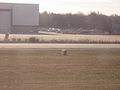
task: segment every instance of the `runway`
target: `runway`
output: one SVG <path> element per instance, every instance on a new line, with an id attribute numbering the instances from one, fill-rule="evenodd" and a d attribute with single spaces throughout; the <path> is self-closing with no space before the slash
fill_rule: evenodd
<path id="1" fill-rule="evenodd" d="M 85 49 L 90 48 L 94 49 L 97 48 L 109 48 L 107 49 L 112 48 L 117 48 L 115 49 L 120 48 L 120 44 L 58 44 L 44 43 L 38 44 L 28 43 L 30 44 L 26 43 L 1 43 L 0 45 L 0 49 L 82 49 L 87 48 Z"/>

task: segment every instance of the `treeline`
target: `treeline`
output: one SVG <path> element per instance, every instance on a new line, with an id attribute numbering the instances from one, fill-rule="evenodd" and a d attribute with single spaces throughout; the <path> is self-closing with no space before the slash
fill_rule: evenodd
<path id="1" fill-rule="evenodd" d="M 89 13 L 91 14 L 86 15 L 81 13 L 77 14 L 58 14 L 52 13 L 42 12 L 44 13 L 40 13 L 40 27 L 51 28 L 69 29 L 76 29 L 81 28 L 87 30 L 92 30 L 92 29 L 94 30 L 104 32 L 102 33 L 108 32 L 108 34 L 115 34 L 113 33 L 117 34 L 120 33 L 120 16 L 116 15 L 107 16 L 99 13 L 93 12 Z"/>

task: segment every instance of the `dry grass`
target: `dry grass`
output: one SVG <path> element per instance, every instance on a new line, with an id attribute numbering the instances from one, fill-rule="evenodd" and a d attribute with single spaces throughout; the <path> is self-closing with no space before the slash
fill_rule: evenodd
<path id="1" fill-rule="evenodd" d="M 15 34 L 11 34 L 9 39 L 12 40 L 12 38 L 19 39 L 20 37 L 21 40 L 25 40 L 31 38 L 29 37 L 33 37 L 37 38 L 42 41 L 74 41 L 72 42 L 77 41 L 88 41 L 93 42 L 91 41 L 98 42 L 120 42 L 120 35 L 77 35 L 63 34 L 49 35 L 25 35 L 17 34 L 19 35 Z M 0 36 L 0 40 L 4 40 L 4 35 L 1 34 Z"/>
<path id="2" fill-rule="evenodd" d="M 59 50 L 25 50 L 21 49 L 23 50 L 1 50 L 0 53 L 0 90 L 119 90 L 120 88 L 120 50 L 112 49 L 97 49 L 91 50 L 93 49 L 83 50 L 69 50 L 68 52 L 68 56 L 63 56 L 61 55 Z"/>

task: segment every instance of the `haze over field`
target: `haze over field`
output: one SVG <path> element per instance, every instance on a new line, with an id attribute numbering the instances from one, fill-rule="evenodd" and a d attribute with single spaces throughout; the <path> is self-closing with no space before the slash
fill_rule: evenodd
<path id="1" fill-rule="evenodd" d="M 90 13 L 92 11 L 99 11 L 99 12 L 107 15 L 116 14 L 120 15 L 120 7 L 119 3 L 120 5 L 120 0 L 0 0 L 0 2 L 21 3 L 38 3 L 40 6 L 40 12 L 46 11 L 50 12 L 59 13 L 75 13 L 82 12 L 86 14 Z"/>

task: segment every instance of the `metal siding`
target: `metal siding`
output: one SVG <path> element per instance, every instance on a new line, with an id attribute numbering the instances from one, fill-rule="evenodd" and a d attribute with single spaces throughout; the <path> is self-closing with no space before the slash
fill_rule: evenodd
<path id="1" fill-rule="evenodd" d="M 20 26 L 20 25 L 27 26 L 38 26 L 39 24 L 39 5 L 37 4 L 13 4 L 13 12 L 12 10 L 13 14 L 13 18 L 12 16 L 13 20 L 13 24 L 12 22 L 13 26 L 15 25 L 16 27 L 17 25 Z"/>
<path id="2" fill-rule="evenodd" d="M 0 3 L 0 10 L 3 9 L 11 9 L 12 8 L 12 4 L 8 3 Z"/>
<path id="3" fill-rule="evenodd" d="M 11 12 L 9 11 L 0 11 L 0 32 L 5 33 L 10 32 L 11 26 Z"/>

